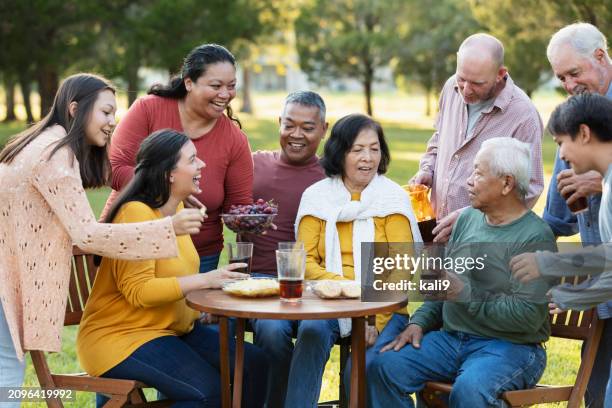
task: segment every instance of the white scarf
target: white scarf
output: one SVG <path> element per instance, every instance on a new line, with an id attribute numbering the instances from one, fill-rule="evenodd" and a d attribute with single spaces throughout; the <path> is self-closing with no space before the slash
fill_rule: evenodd
<path id="1" fill-rule="evenodd" d="M 361 242 L 374 242 L 375 238 L 374 217 L 384 217 L 394 214 L 401 214 L 408 218 L 414 242 L 423 242 L 421 237 L 408 195 L 399 185 L 384 176 L 376 175 L 361 194 L 360 201 L 351 201 L 351 194 L 346 188 L 340 177 L 333 177 L 324 179 L 312 185 L 303 192 L 295 223 L 296 238 L 299 224 L 304 216 L 309 215 L 326 221 L 325 240 L 325 266 L 327 271 L 343 276 L 341 251 L 336 222 L 353 222 L 353 260 L 355 281 L 361 281 Z M 339 319 L 341 336 L 344 337 L 350 334 L 350 324 L 346 334 L 346 319 Z"/>

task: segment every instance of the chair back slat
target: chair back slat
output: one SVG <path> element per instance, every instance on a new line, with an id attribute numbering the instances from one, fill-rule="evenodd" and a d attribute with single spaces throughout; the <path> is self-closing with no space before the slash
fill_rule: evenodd
<path id="1" fill-rule="evenodd" d="M 555 337 L 559 337 L 577 340 L 587 340 L 593 333 L 596 315 L 592 309 L 587 311 L 569 310 L 560 314 L 550 316 L 551 330 L 551 335 Z M 576 286 L 580 284 L 590 277 L 587 276 L 581 277 L 569 277 L 561 278 L 557 283 L 561 284 L 566 283 Z"/>
<path id="2" fill-rule="evenodd" d="M 77 283 L 75 275 L 76 268 L 75 263 L 76 265 L 76 260 L 74 255 L 71 260 L 71 266 L 69 287 L 68 302 L 70 307 L 69 312 L 80 311 L 80 302 Z"/>
<path id="3" fill-rule="evenodd" d="M 94 264 L 92 254 L 88 254 L 76 247 L 73 248 L 72 264 L 69 288 L 69 302 L 68 302 L 64 325 L 75 325 L 79 324 L 82 317 L 83 311 L 90 294 L 90 292 L 94 282 L 97 269 Z"/>

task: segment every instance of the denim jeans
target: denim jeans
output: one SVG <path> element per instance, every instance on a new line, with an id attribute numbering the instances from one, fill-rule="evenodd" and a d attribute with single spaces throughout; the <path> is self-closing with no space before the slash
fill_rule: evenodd
<path id="1" fill-rule="evenodd" d="M 221 401 L 219 333 L 196 321 L 193 331 L 180 337 L 166 336 L 154 339 L 141 346 L 123 361 L 101 376 L 109 378 L 118 378 L 139 380 L 157 389 L 168 398 L 176 402 L 171 406 L 178 408 L 195 407 L 220 407 Z M 252 345 L 245 342 L 244 365 L 243 406 L 257 408 L 263 407 L 267 383 L 268 363 L 265 354 Z M 233 373 L 234 362 L 235 341 L 230 341 L 230 368 Z"/>
<path id="2" fill-rule="evenodd" d="M 216 254 L 212 255 L 202 256 L 200 258 L 200 263 L 199 272 L 202 273 L 208 272 L 217 269 L 220 257 L 220 254 Z"/>
<path id="3" fill-rule="evenodd" d="M 391 350 L 384 353 L 378 353 L 370 362 L 367 372 L 367 392 L 368 406 L 372 408 L 383 407 L 415 407 L 410 395 L 422 390 L 426 381 L 455 382 L 449 398 L 449 407 L 502 407 L 507 405 L 497 397 L 504 391 L 531 387 L 535 385 L 543 373 L 546 363 L 546 352 L 539 344 L 516 344 L 503 340 L 482 337 L 460 332 L 432 331 L 423 336 L 419 350 L 408 344 L 396 352 Z"/>
<path id="4" fill-rule="evenodd" d="M 339 335 L 339 328 L 337 319 L 296 321 L 280 320 L 254 319 L 252 323 L 255 334 L 255 345 L 265 352 L 269 359 L 270 366 L 266 404 L 266 408 L 279 408 L 284 406 L 289 408 L 316 407 L 319 397 L 324 369 L 332 348 Z M 292 338 L 295 333 L 297 339 L 294 346 Z"/>
<path id="5" fill-rule="evenodd" d="M 610 370 L 609 377 L 607 385 L 605 400 L 604 404 L 604 408 L 612 408 L 612 363 L 610 366 Z"/>
<path id="6" fill-rule="evenodd" d="M 21 387 L 24 379 L 25 371 L 25 361 L 19 361 L 15 350 L 1 303 L 0 304 L 0 387 L 14 388 Z M 21 402 L 0 402 L 0 408 L 19 408 Z"/>
<path id="7" fill-rule="evenodd" d="M 600 408 L 604 406 L 604 399 L 606 396 L 606 387 L 610 378 L 610 365 L 612 361 L 612 319 L 605 319 L 603 333 L 597 351 L 594 364 L 585 395 L 585 408 Z"/>

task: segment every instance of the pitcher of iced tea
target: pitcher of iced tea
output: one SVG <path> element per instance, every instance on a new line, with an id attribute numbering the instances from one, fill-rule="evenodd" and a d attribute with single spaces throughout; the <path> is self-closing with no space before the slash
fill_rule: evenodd
<path id="1" fill-rule="evenodd" d="M 436 225 L 436 221 L 435 214 L 430 202 L 428 195 L 430 188 L 425 185 L 419 184 L 407 185 L 401 187 L 409 194 L 413 210 L 424 242 L 432 242 L 434 236 L 432 231 Z"/>

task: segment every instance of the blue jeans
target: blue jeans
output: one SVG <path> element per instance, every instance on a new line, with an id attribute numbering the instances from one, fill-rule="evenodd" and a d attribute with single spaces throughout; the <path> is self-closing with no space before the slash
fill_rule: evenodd
<path id="1" fill-rule="evenodd" d="M 25 360 L 20 362 L 17 357 L 16 353 L 1 303 L 0 304 L 0 387 L 15 388 L 22 386 L 25 373 Z M 0 408 L 19 408 L 21 402 L 0 402 Z"/>
<path id="2" fill-rule="evenodd" d="M 585 408 L 601 408 L 604 404 L 604 398 L 606 398 L 606 385 L 608 384 L 610 376 L 610 367 L 612 359 L 612 319 L 605 319 L 603 333 L 597 351 L 594 364 L 585 395 Z"/>
<path id="3" fill-rule="evenodd" d="M 193 331 L 180 337 L 166 336 L 154 339 L 141 346 L 123 361 L 102 375 L 107 378 L 132 379 L 141 381 L 157 389 L 169 399 L 176 401 L 172 406 L 177 408 L 198 407 L 219 407 L 221 403 L 220 355 L 218 332 L 212 330 L 196 321 Z M 268 363 L 265 355 L 255 346 L 245 343 L 244 364 L 243 406 L 258 408 L 263 406 L 267 383 Z M 235 341 L 230 341 L 230 367 L 233 373 L 234 362 Z"/>
<path id="4" fill-rule="evenodd" d="M 487 338 L 459 332 L 433 331 L 424 335 L 419 350 L 407 344 L 398 352 L 390 351 L 377 354 L 367 369 L 367 392 L 368 406 L 372 408 L 383 407 L 415 407 L 410 394 L 421 391 L 427 381 L 455 382 L 449 398 L 449 407 L 504 407 L 505 403 L 497 398 L 505 391 L 533 387 L 542 375 L 546 364 L 546 352 L 539 344 L 516 344 L 503 340 Z"/>
<path id="5" fill-rule="evenodd" d="M 215 254 L 213 255 L 201 256 L 200 259 L 200 263 L 199 272 L 202 273 L 208 272 L 217 269 L 219 261 L 220 255 L 221 254 Z"/>
<path id="6" fill-rule="evenodd" d="M 265 352 L 269 359 L 270 366 L 266 404 L 266 408 L 279 408 L 285 406 L 290 408 L 309 407 L 316 407 L 319 397 L 324 369 L 332 348 L 339 335 L 339 328 L 337 319 L 323 320 L 309 320 L 299 321 L 256 319 L 252 321 L 255 334 L 255 345 Z M 297 339 L 294 346 L 292 339 L 294 333 Z"/>
<path id="7" fill-rule="evenodd" d="M 612 365 L 611 363 L 609 377 L 607 386 L 605 400 L 604 404 L 604 408 L 612 408 Z"/>

